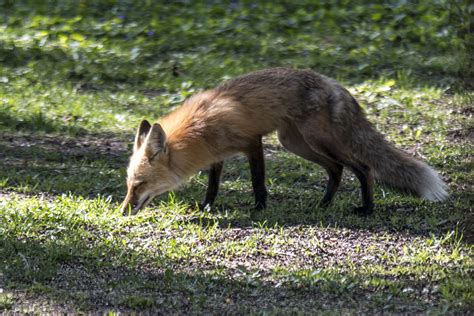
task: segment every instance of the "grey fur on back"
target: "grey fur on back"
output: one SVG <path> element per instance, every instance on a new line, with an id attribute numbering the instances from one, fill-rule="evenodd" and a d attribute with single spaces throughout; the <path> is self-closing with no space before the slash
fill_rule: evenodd
<path id="1" fill-rule="evenodd" d="M 315 133 L 327 133 L 336 141 L 342 144 L 347 155 L 351 156 L 370 167 L 376 179 L 383 183 L 402 191 L 414 194 L 433 201 L 443 200 L 447 197 L 446 186 L 436 171 L 424 163 L 415 159 L 385 140 L 384 136 L 378 132 L 366 118 L 363 111 L 357 102 L 347 90 L 334 80 L 311 70 L 300 70 L 285 68 L 275 68 L 258 71 L 235 78 L 224 83 L 216 89 L 230 96 L 245 106 L 260 106 L 265 107 L 267 111 L 276 111 L 281 113 L 281 120 L 291 119 L 297 126 L 299 121 L 307 119 L 308 115 L 318 114 L 328 122 L 315 127 Z M 323 131 L 323 125 L 330 126 Z"/>

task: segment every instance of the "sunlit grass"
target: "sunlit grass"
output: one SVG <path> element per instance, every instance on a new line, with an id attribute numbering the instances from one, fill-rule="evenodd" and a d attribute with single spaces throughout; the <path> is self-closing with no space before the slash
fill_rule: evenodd
<path id="1" fill-rule="evenodd" d="M 193 314 L 312 314 L 316 312 L 340 314 L 423 313 L 468 313 L 473 307 L 472 193 L 472 145 L 467 141 L 472 131 L 472 93 L 469 88 L 468 39 L 461 37 L 469 16 L 462 1 L 379 4 L 354 3 L 346 6 L 327 2 L 300 4 L 284 2 L 260 3 L 181 2 L 160 4 L 126 1 L 62 2 L 0 1 L 0 234 L 0 311 L 24 313 L 117 313 L 126 312 Z M 273 133 L 264 139 L 269 197 L 267 210 L 254 211 L 248 163 L 243 155 L 226 161 L 220 192 L 214 208 L 201 211 L 196 207 L 207 187 L 207 172 L 200 172 L 180 189 L 160 197 L 136 216 L 123 216 L 118 209 L 125 192 L 126 165 L 136 127 L 143 118 L 153 121 L 174 108 L 195 92 L 211 88 L 226 79 L 254 70 L 274 66 L 310 68 L 339 80 L 357 98 L 371 122 L 395 144 L 438 169 L 449 186 L 451 197 L 446 202 L 434 204 L 379 186 L 375 188 L 376 211 L 366 218 L 351 212 L 360 201 L 358 181 L 347 170 L 333 204 L 324 210 L 317 207 L 326 185 L 325 170 L 284 150 Z"/>

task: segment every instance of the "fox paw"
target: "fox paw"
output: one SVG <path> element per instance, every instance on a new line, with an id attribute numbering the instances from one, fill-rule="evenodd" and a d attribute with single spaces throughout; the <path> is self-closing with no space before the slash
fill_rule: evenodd
<path id="1" fill-rule="evenodd" d="M 361 215 L 363 216 L 367 216 L 372 214 L 373 210 L 372 208 L 368 208 L 363 206 L 359 207 L 357 207 L 353 210 L 355 214 Z"/>
<path id="2" fill-rule="evenodd" d="M 205 211 L 209 212 L 211 209 L 211 205 L 213 204 L 205 202 L 207 203 L 202 203 L 198 204 L 198 207 L 199 211 Z"/>
<path id="3" fill-rule="evenodd" d="M 255 210 L 262 210 L 266 208 L 266 202 L 257 202 L 255 205 Z"/>
<path id="4" fill-rule="evenodd" d="M 315 205 L 319 208 L 320 208 L 324 209 L 328 207 L 330 203 L 330 201 L 326 201 L 322 200 Z"/>

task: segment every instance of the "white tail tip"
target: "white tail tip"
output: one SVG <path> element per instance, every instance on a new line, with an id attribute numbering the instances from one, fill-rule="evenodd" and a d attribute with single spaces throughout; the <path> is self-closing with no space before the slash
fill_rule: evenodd
<path id="1" fill-rule="evenodd" d="M 422 186 L 420 189 L 420 195 L 425 199 L 436 202 L 445 200 L 449 195 L 447 191 L 446 192 L 447 187 L 436 171 L 429 167 L 427 167 L 422 175 L 421 174 L 422 179 L 421 180 Z"/>

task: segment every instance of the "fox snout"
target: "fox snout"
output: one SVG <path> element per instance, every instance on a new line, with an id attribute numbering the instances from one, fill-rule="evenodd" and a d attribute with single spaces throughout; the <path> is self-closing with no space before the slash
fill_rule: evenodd
<path id="1" fill-rule="evenodd" d="M 138 206 L 138 201 L 134 193 L 128 192 L 122 204 L 121 212 L 125 215 L 133 215 L 137 213 L 139 209 Z"/>
<path id="2" fill-rule="evenodd" d="M 122 208 L 121 210 L 124 216 L 125 215 L 135 215 L 138 211 L 144 207 L 151 201 L 153 197 L 152 195 L 144 196 L 139 196 L 131 190 L 130 189 L 122 204 Z"/>

